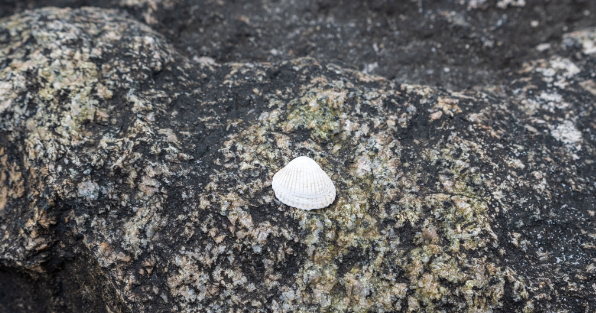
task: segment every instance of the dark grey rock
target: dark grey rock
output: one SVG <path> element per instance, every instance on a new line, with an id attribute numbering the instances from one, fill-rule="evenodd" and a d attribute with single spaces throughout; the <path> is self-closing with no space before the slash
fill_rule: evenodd
<path id="1" fill-rule="evenodd" d="M 45 8 L 11 16 L 0 21 L 0 279 L 9 283 L 0 288 L 4 311 L 181 312 L 299 312 L 338 311 L 371 312 L 422 311 L 468 312 L 594 311 L 596 259 L 594 160 L 595 37 L 593 29 L 568 34 L 547 58 L 527 61 L 518 71 L 507 71 L 506 84 L 458 92 L 422 85 L 404 84 L 305 57 L 278 63 L 219 63 L 208 57 L 186 58 L 152 29 L 121 12 L 96 8 L 72 9 Z M 270 187 L 271 176 L 295 156 L 311 156 L 329 173 L 339 191 L 336 202 L 326 209 L 306 212 L 279 204 Z M 42 290 L 38 299 L 31 295 L 35 288 Z"/>
<path id="2" fill-rule="evenodd" d="M 523 62 L 552 54 L 559 44 L 564 33 L 595 25 L 596 2 L 587 0 L 513 0 L 463 0 L 415 1 L 371 0 L 363 1 L 333 0 L 253 0 L 237 2 L 206 0 L 10 0 L 0 4 L 0 17 L 42 6 L 97 6 L 122 10 L 164 35 L 176 48 L 178 52 L 190 58 L 209 57 L 219 62 L 276 62 L 303 57 L 313 57 L 320 61 L 383 76 L 398 83 L 407 82 L 462 90 L 489 85 L 500 85 L 507 74 L 518 69 Z"/>

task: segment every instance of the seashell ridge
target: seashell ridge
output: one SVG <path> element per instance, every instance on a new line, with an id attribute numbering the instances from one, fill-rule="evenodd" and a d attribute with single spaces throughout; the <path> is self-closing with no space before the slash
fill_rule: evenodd
<path id="1" fill-rule="evenodd" d="M 336 194 L 335 186 L 330 178 L 315 161 L 304 155 L 293 160 L 282 169 L 275 174 L 272 181 L 272 187 L 277 198 L 283 203 L 289 206 L 305 210 L 310 210 L 324 208 L 328 206 L 335 200 Z"/>

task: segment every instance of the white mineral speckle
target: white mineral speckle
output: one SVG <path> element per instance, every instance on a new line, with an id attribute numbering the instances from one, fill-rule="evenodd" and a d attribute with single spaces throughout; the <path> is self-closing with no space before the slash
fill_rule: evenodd
<path id="1" fill-rule="evenodd" d="M 356 172 L 358 176 L 362 176 L 367 174 L 372 171 L 371 170 L 371 161 L 369 157 L 367 156 L 363 156 L 358 159 L 357 163 Z"/>
<path id="2" fill-rule="evenodd" d="M 526 3 L 526 1 L 524 0 L 499 0 L 496 5 L 498 8 L 505 9 L 509 6 L 520 7 L 524 7 Z"/>
<path id="3" fill-rule="evenodd" d="M 580 131 L 576 127 L 572 121 L 567 120 L 553 128 L 551 131 L 551 135 L 556 139 L 564 143 L 567 148 L 571 150 L 577 151 L 581 150 L 581 145 L 582 135 Z"/>
<path id="4" fill-rule="evenodd" d="M 568 45 L 571 43 L 576 42 L 582 45 L 582 50 L 584 54 L 592 54 L 596 53 L 596 28 L 590 28 L 581 30 L 570 33 L 564 36 L 564 43 Z"/>
<path id="5" fill-rule="evenodd" d="M 95 200 L 97 200 L 99 193 L 99 187 L 95 182 L 89 181 L 84 181 L 78 184 L 78 193 L 79 197 L 81 197 L 85 198 L 90 201 Z"/>

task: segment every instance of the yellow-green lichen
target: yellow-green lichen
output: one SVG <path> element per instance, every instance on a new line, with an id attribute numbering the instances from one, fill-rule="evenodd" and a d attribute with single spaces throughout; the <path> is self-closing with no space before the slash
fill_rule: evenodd
<path id="1" fill-rule="evenodd" d="M 287 208 L 305 233 L 299 240 L 306 246 L 306 259 L 296 277 L 294 297 L 282 297 L 280 307 L 291 307 L 300 312 L 391 311 L 406 307 L 431 313 L 438 304 L 452 303 L 460 296 L 467 300 L 459 309 L 471 312 L 500 307 L 505 276 L 523 285 L 512 272 L 484 259 L 469 256 L 463 251 L 474 251 L 496 242 L 488 221 L 487 193 L 483 175 L 469 165 L 469 155 L 482 153 L 475 144 L 455 136 L 431 146 L 422 139 L 414 146 L 405 147 L 396 135 L 397 115 L 383 113 L 381 103 L 390 93 L 382 91 L 371 93 L 354 88 L 350 92 L 352 104 L 346 104 L 348 92 L 341 83 L 328 83 L 314 79 L 312 87 L 304 88 L 302 97 L 288 103 L 289 114 L 283 116 L 279 108 L 263 114 L 258 122 L 225 143 L 223 152 L 234 150 L 221 163 L 240 170 L 238 174 L 257 169 L 264 170 L 268 178 L 301 152 L 312 156 L 331 176 L 338 189 L 337 199 L 328 209 L 305 211 Z M 441 98 L 436 106 L 453 114 L 461 112 L 457 106 L 458 100 Z M 274 196 L 266 183 L 252 182 L 251 188 L 262 188 L 269 200 Z M 360 108 L 373 105 L 380 112 L 373 117 L 360 113 Z M 400 156 L 415 153 L 420 154 L 407 163 L 402 163 Z M 349 251 L 358 251 L 358 262 L 348 263 Z M 232 215 L 235 208 L 222 206 L 222 214 Z M 413 238 L 399 232 L 408 228 L 414 229 Z M 434 177 L 428 177 L 429 170 L 422 165 L 433 167 Z M 309 136 L 293 136 L 307 130 Z M 407 122 L 409 113 L 403 113 L 401 118 Z"/>

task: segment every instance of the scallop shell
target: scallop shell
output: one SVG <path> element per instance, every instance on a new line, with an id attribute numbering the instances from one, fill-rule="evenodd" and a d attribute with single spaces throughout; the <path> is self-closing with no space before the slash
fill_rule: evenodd
<path id="1" fill-rule="evenodd" d="M 330 178 L 315 161 L 304 155 L 293 160 L 282 169 L 275 174 L 272 181 L 272 187 L 277 198 L 283 203 L 289 206 L 305 210 L 319 209 L 327 207 L 335 200 L 336 190 L 333 183 Z"/>

